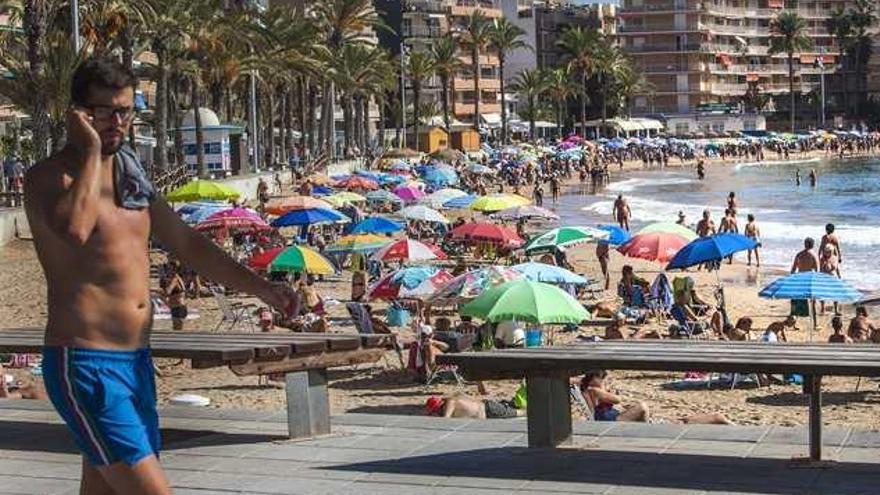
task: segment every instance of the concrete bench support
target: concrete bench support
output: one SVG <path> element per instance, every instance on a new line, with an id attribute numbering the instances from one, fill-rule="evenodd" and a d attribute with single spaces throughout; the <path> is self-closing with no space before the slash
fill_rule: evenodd
<path id="1" fill-rule="evenodd" d="M 526 379 L 527 383 L 528 445 L 533 448 L 544 448 L 570 444 L 572 440 L 572 421 L 570 409 L 569 378 L 568 374 L 556 374 L 554 375 L 529 375 Z"/>
<path id="2" fill-rule="evenodd" d="M 822 404 L 822 395 L 821 386 L 822 376 L 818 375 L 807 375 L 803 377 L 804 379 L 804 392 L 810 394 L 809 409 L 809 448 L 811 461 L 821 461 L 822 457 L 822 416 L 821 412 Z"/>
<path id="3" fill-rule="evenodd" d="M 314 369 L 306 371 L 290 372 L 285 375 L 288 425 L 290 438 L 294 439 L 307 438 L 330 434 L 330 409 L 327 385 L 328 381 L 326 369 Z"/>

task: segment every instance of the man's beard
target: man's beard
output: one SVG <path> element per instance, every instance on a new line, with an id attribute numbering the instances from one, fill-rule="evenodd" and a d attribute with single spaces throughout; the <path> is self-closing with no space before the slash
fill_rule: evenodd
<path id="1" fill-rule="evenodd" d="M 125 141 L 124 139 L 120 139 L 117 143 L 114 144 L 102 143 L 102 147 L 101 154 L 105 156 L 115 155 L 123 145 Z"/>

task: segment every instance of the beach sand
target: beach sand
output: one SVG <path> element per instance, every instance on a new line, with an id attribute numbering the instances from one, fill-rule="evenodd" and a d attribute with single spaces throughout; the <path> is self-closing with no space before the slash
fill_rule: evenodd
<path id="1" fill-rule="evenodd" d="M 683 377 L 681 373 L 643 372 L 612 372 L 610 384 L 628 399 L 645 401 L 657 417 L 671 422 L 693 413 L 722 412 L 735 423 L 792 425 L 805 424 L 807 416 L 807 399 L 798 385 L 773 385 L 760 388 L 669 390 L 662 386 Z M 396 356 L 389 352 L 386 359 L 373 366 L 330 370 L 330 394 L 332 412 L 420 414 L 426 397 L 462 392 L 476 397 L 476 386 L 472 383 L 461 389 L 451 383 L 436 384 L 428 387 L 415 383 L 405 371 L 401 370 Z M 257 377 L 238 377 L 226 368 L 192 370 L 187 363 L 161 359 L 156 361 L 161 374 L 157 380 L 160 403 L 166 403 L 174 394 L 193 393 L 209 397 L 213 407 L 243 409 L 282 410 L 285 406 L 284 387 L 279 384 L 259 385 Z M 0 249 L 0 328 L 43 327 L 46 316 L 45 282 L 30 241 L 16 241 Z M 745 267 L 744 255 L 739 255 L 732 266 L 724 264 L 720 276 L 724 284 L 729 315 L 733 321 L 742 316 L 754 317 L 756 329 L 763 330 L 769 322 L 784 318 L 788 311 L 788 301 L 765 300 L 757 296 L 758 289 L 772 278 L 774 274 Z M 855 392 L 856 379 L 831 377 L 823 380 L 824 398 L 823 421 L 829 425 L 876 429 L 880 428 L 876 405 L 880 402 L 877 381 L 862 380 L 859 392 Z M 330 331 L 355 333 L 347 318 L 344 303 L 349 297 L 350 272 L 344 272 L 339 280 L 316 284 L 324 298 L 342 301 L 339 305 L 328 304 L 331 319 Z M 200 313 L 200 319 L 187 322 L 187 331 L 212 329 L 221 316 L 212 298 L 202 298 L 188 303 Z M 652 281 L 661 265 L 645 261 L 628 259 L 615 252 L 611 258 L 612 290 L 624 263 L 633 265 L 637 274 Z M 593 252 L 594 246 L 589 244 L 570 250 L 569 258 L 580 272 L 598 279 L 599 271 Z M 514 381 L 487 382 L 489 397 L 509 399 L 519 384 Z M 689 275 L 696 279 L 698 292 L 705 298 L 710 298 L 717 274 L 691 271 Z M 790 341 L 808 339 L 810 322 L 801 318 L 801 331 L 788 334 Z M 827 316 L 819 319 L 820 330 L 816 336 L 817 341 L 827 341 L 829 325 Z M 586 325 L 579 330 L 582 335 L 603 334 L 605 328 Z M 578 334 L 555 332 L 556 342 L 572 342 Z M 9 370 L 25 382 L 34 380 L 26 370 Z M 170 330 L 170 320 L 158 320 L 155 329 Z M 846 315 L 852 315 L 852 308 L 846 308 Z M 614 300 L 610 292 L 603 297 Z"/>

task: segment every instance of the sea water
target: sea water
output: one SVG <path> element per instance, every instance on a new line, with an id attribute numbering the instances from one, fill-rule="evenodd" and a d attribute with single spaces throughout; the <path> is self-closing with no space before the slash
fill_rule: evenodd
<path id="1" fill-rule="evenodd" d="M 845 160 L 775 163 L 771 165 L 745 164 L 740 166 L 708 167 L 706 180 L 697 180 L 695 170 L 689 167 L 629 173 L 595 194 L 576 188 L 555 206 L 565 224 L 613 223 L 611 212 L 617 194 L 623 194 L 632 209 L 632 231 L 652 222 L 676 222 L 679 211 L 683 211 L 688 225 L 692 228 L 705 210 L 709 210 L 717 226 L 721 221 L 729 192 L 735 192 L 738 204 L 737 220 L 741 233 L 748 213 L 754 214 L 761 233 L 761 264 L 788 269 L 796 253 L 802 248 L 804 237 L 814 237 L 817 247 L 827 223 L 834 223 L 842 245 L 841 275 L 859 289 L 867 291 L 880 290 L 880 159 L 851 159 Z M 818 187 L 811 187 L 807 178 L 811 168 L 818 172 Z M 796 170 L 801 174 L 801 186 L 795 185 Z"/>

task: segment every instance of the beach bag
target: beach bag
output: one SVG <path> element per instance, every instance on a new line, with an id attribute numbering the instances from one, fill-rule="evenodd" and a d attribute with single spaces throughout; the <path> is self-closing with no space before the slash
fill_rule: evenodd
<path id="1" fill-rule="evenodd" d="M 516 409 L 527 409 L 527 388 L 524 382 L 519 386 L 512 400 L 513 404 Z"/>
<path id="2" fill-rule="evenodd" d="M 805 299 L 799 299 L 797 300 L 791 300 L 791 310 L 790 315 L 798 317 L 806 317 L 810 316 L 809 301 Z"/>

